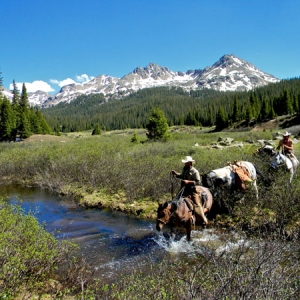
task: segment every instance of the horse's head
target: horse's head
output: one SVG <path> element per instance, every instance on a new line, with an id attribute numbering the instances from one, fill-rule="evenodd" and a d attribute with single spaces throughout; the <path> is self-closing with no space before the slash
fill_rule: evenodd
<path id="1" fill-rule="evenodd" d="M 277 168 L 285 163 L 284 158 L 284 156 L 278 152 L 276 153 L 274 153 L 272 157 L 271 164 L 271 168 L 275 169 Z"/>
<path id="2" fill-rule="evenodd" d="M 157 211 L 157 218 L 156 227 L 157 231 L 161 231 L 163 226 L 164 225 L 168 223 L 170 219 L 172 213 L 171 212 L 171 204 L 168 202 L 161 203 L 160 202 Z"/>

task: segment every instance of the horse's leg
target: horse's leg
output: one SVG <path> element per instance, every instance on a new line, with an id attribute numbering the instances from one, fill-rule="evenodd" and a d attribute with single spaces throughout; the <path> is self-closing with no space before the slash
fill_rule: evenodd
<path id="1" fill-rule="evenodd" d="M 170 234 L 172 239 L 174 240 L 176 236 L 175 231 L 173 226 L 171 226 L 170 229 Z"/>
<path id="2" fill-rule="evenodd" d="M 187 223 L 186 227 L 187 241 L 191 241 L 191 235 L 192 227 L 192 223 L 191 225 L 192 221 L 190 219 Z"/>

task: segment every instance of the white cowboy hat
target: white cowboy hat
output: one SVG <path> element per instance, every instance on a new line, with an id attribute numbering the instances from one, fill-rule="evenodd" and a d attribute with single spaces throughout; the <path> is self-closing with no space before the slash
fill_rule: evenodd
<path id="1" fill-rule="evenodd" d="M 290 136 L 292 134 L 287 131 L 283 133 L 283 137 Z"/>
<path id="2" fill-rule="evenodd" d="M 182 160 L 183 163 L 190 162 L 195 162 L 195 160 L 192 160 L 194 159 L 190 156 L 186 156 L 184 160 Z"/>

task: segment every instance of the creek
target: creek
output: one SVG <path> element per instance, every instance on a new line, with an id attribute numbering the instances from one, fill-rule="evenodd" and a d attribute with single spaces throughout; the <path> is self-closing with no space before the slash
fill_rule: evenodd
<path id="1" fill-rule="evenodd" d="M 150 264 L 156 264 L 163 260 L 166 255 L 176 259 L 191 257 L 206 250 L 209 243 L 217 243 L 220 251 L 227 246 L 222 237 L 212 229 L 196 230 L 192 232 L 192 242 L 187 243 L 184 233 L 180 231 L 177 239 L 170 240 L 167 234 L 168 228 L 164 228 L 164 234 L 159 234 L 155 228 L 155 220 L 144 220 L 132 217 L 120 212 L 116 212 L 100 209 L 84 209 L 79 207 L 70 200 L 63 199 L 46 191 L 34 188 L 25 188 L 18 186 L 0 186 L 0 194 L 12 204 L 19 204 L 27 212 L 32 211 L 40 223 L 44 223 L 47 231 L 52 233 L 59 239 L 66 239 L 71 240 L 80 246 L 80 253 L 95 270 L 95 276 L 105 282 L 115 281 L 122 274 L 130 274 L 135 270 L 147 270 Z M 238 236 L 236 245 L 242 240 Z"/>

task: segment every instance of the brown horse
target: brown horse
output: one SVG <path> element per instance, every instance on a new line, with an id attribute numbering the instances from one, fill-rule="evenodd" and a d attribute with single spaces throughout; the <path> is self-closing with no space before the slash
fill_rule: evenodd
<path id="1" fill-rule="evenodd" d="M 202 222 L 203 220 L 197 220 L 193 212 L 193 204 L 190 198 L 186 197 L 177 197 L 170 201 L 163 203 L 159 203 L 159 206 L 157 210 L 157 218 L 156 227 L 157 231 L 161 231 L 164 225 L 169 224 L 173 239 L 175 236 L 174 227 L 183 227 L 186 229 L 187 239 L 189 241 L 191 240 L 191 236 L 192 226 L 195 225 L 196 221 Z M 201 199 L 203 204 L 202 209 L 204 208 L 205 212 L 207 212 L 211 209 L 213 197 L 209 190 L 205 187 L 201 187 Z"/>

